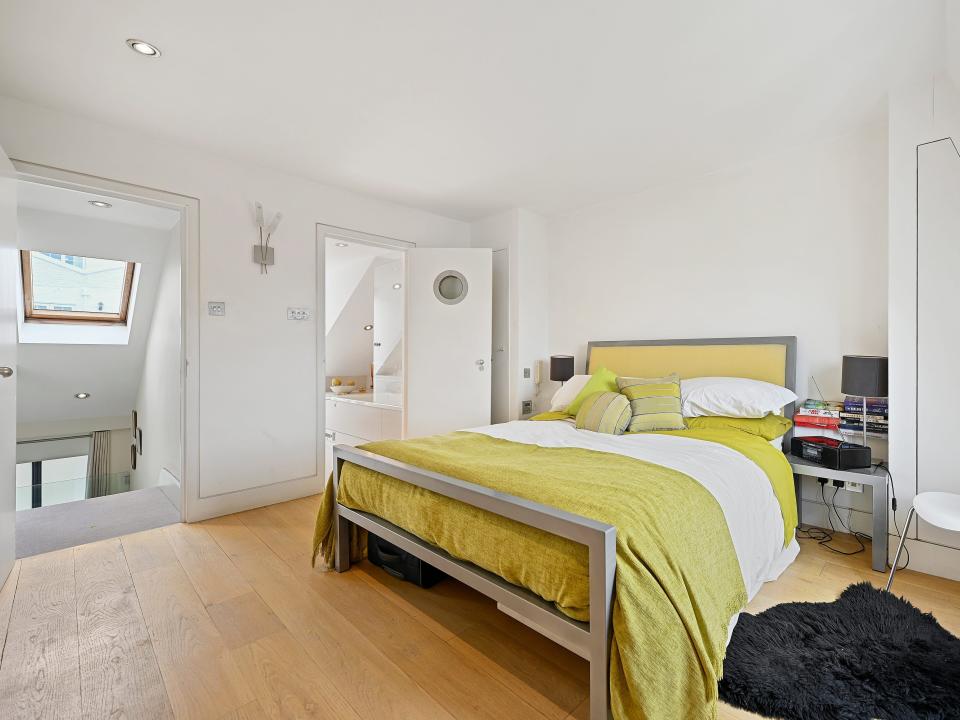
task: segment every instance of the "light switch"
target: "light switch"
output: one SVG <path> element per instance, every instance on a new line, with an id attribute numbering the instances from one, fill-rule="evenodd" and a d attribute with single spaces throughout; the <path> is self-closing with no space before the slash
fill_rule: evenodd
<path id="1" fill-rule="evenodd" d="M 215 301 L 213 302 L 208 302 L 208 314 L 211 316 L 225 316 L 225 302 L 221 301 Z"/>
<path id="2" fill-rule="evenodd" d="M 531 369 L 526 367 L 524 368 L 523 369 L 523 379 L 530 379 L 531 377 Z"/>
<path id="3" fill-rule="evenodd" d="M 310 309 L 305 307 L 287 307 L 287 320 L 304 321 L 310 320 L 311 316 Z"/>

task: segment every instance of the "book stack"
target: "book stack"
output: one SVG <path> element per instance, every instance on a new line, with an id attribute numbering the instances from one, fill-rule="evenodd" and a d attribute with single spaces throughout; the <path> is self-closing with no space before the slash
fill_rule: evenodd
<path id="1" fill-rule="evenodd" d="M 839 402 L 809 399 L 804 401 L 800 407 L 795 410 L 793 419 L 795 426 L 803 428 L 811 428 L 823 430 L 839 430 L 843 420 L 841 416 L 844 408 L 843 403 Z"/>
<path id="2" fill-rule="evenodd" d="M 867 436 L 887 438 L 889 431 L 889 411 L 887 398 L 867 398 Z M 840 430 L 847 432 L 854 432 L 863 433 L 863 397 L 846 396 L 840 414 Z"/>

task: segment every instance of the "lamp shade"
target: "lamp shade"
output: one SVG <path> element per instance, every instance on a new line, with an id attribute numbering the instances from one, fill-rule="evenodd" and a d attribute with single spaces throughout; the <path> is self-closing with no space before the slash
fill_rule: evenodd
<path id="1" fill-rule="evenodd" d="M 844 355 L 842 365 L 841 392 L 847 395 L 859 396 L 867 398 L 888 397 L 888 358 L 875 356 Z"/>
<path id="2" fill-rule="evenodd" d="M 570 379 L 574 374 L 574 356 L 570 355 L 554 355 L 550 357 L 550 380 L 564 382 Z"/>

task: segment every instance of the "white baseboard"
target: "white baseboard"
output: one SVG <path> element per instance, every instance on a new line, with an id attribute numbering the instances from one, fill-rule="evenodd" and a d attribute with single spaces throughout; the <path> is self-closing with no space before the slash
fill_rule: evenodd
<path id="1" fill-rule="evenodd" d="M 960 550 L 908 538 L 906 546 L 910 553 L 910 562 L 909 569 L 953 580 L 960 581 Z M 803 524 L 824 528 L 829 528 L 827 517 L 828 508 L 822 502 L 804 499 L 802 503 Z M 872 513 L 837 506 L 842 518 L 853 530 L 872 536 Z M 899 537 L 891 533 L 888 542 L 888 561 L 892 563 L 899 541 Z M 833 526 L 842 532 L 838 517 L 833 515 Z M 901 556 L 900 565 L 905 560 Z"/>
<path id="2" fill-rule="evenodd" d="M 324 482 L 318 477 L 314 476 L 245 490 L 207 498 L 195 498 L 188 506 L 186 522 L 196 522 L 211 518 L 296 499 L 322 492 L 324 488 Z"/>
<path id="3" fill-rule="evenodd" d="M 908 538 L 906 542 L 906 548 L 910 554 L 909 569 L 920 572 L 953 580 L 960 581 L 960 550 Z M 898 540 L 892 535 L 890 539 L 889 559 L 892 563 L 897 547 Z M 901 556 L 900 565 L 903 566 L 904 556 Z"/>

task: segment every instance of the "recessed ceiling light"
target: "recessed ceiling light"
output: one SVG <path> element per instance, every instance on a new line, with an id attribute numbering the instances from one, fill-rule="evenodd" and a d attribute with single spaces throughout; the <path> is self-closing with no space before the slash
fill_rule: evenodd
<path id="1" fill-rule="evenodd" d="M 75 393 L 74 397 L 81 400 L 86 399 L 90 397 L 90 393 L 85 392 Z"/>
<path id="2" fill-rule="evenodd" d="M 373 325 L 371 324 L 366 324 L 368 325 L 364 325 L 363 328 L 365 331 L 369 331 L 373 329 Z"/>
<path id="3" fill-rule="evenodd" d="M 402 285 L 399 283 L 394 283 L 392 287 L 396 290 L 401 289 Z"/>
<path id="4" fill-rule="evenodd" d="M 112 204 L 108 202 L 100 200 L 90 200 L 89 203 L 93 206 L 100 208 L 111 208 Z"/>
<path id="5" fill-rule="evenodd" d="M 342 242 L 337 242 L 335 243 L 336 247 L 348 247 L 348 243 Z"/>
<path id="6" fill-rule="evenodd" d="M 140 54 L 150 57 L 159 57 L 161 54 L 159 48 L 145 41 L 132 38 L 127 40 L 126 43 L 131 49 Z"/>

